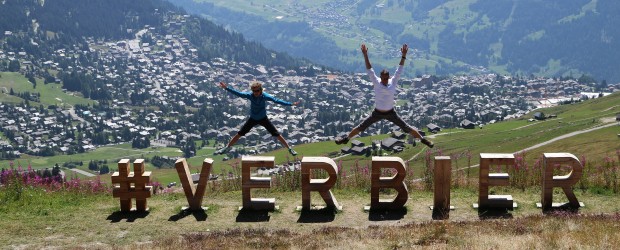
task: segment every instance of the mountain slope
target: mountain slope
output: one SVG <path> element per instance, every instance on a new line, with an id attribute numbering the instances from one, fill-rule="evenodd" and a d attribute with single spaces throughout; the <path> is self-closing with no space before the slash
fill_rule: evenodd
<path id="1" fill-rule="evenodd" d="M 0 39 L 7 39 L 8 50 L 23 49 L 29 54 L 42 56 L 48 54 L 52 51 L 65 48 L 81 47 L 86 50 L 84 39 L 88 38 L 97 39 L 125 39 L 134 38 L 136 30 L 144 29 L 145 26 L 161 29 L 166 17 L 174 13 L 186 14 L 185 12 L 165 1 L 157 0 L 138 0 L 134 1 L 112 0 L 107 1 L 99 0 L 80 1 L 60 0 L 39 1 L 35 0 L 5 0 L 0 3 L 0 30 L 5 31 L 0 35 Z M 216 57 L 272 66 L 276 65 L 288 68 L 309 64 L 308 62 L 295 59 L 286 54 L 266 49 L 258 43 L 246 41 L 241 34 L 228 32 L 222 27 L 203 19 L 191 18 L 181 26 L 184 34 L 199 50 L 199 55 L 205 61 Z M 13 33 L 7 36 L 6 31 Z"/>
<path id="2" fill-rule="evenodd" d="M 363 42 L 370 44 L 372 57 L 379 65 L 391 67 L 395 60 L 398 44 L 409 43 L 417 50 L 410 75 L 429 73 L 488 72 L 534 74 L 549 76 L 589 74 L 600 80 L 620 81 L 620 73 L 613 59 L 619 56 L 617 48 L 620 44 L 620 18 L 616 14 L 620 9 L 618 1 L 579 0 L 552 0 L 548 1 L 532 0 L 517 1 L 511 0 L 486 1 L 472 0 L 430 0 L 346 1 L 282 1 L 275 3 L 271 1 L 255 1 L 249 2 L 238 0 L 224 1 L 206 0 L 170 0 L 192 12 L 204 15 L 215 22 L 241 32 L 249 38 L 264 43 L 267 47 L 307 58 L 326 65 L 347 70 L 359 70 L 363 67 L 358 50 L 359 44 Z"/>

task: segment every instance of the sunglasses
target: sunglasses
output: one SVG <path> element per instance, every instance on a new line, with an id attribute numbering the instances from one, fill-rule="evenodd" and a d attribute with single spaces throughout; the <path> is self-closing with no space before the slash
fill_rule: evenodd
<path id="1" fill-rule="evenodd" d="M 262 90 L 262 88 L 258 88 L 260 89 L 252 89 L 252 92 L 257 93 L 261 92 Z"/>

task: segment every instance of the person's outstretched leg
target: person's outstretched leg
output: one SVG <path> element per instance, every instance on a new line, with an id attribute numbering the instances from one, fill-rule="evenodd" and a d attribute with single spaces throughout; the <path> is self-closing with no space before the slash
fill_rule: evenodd
<path id="1" fill-rule="evenodd" d="M 421 133 L 420 132 L 409 125 L 394 111 L 393 111 L 388 114 L 386 118 L 387 119 L 401 128 L 404 132 L 408 133 L 412 136 L 421 140 L 422 143 L 426 145 L 430 148 L 434 148 L 434 143 L 423 137 Z"/>
<path id="2" fill-rule="evenodd" d="M 352 130 L 349 132 L 348 136 L 340 138 L 336 140 L 336 144 L 344 144 L 348 143 L 349 140 L 360 133 L 366 130 L 369 126 L 382 119 L 380 115 L 375 111 L 374 111 L 366 118 L 356 127 Z"/>
<path id="3" fill-rule="evenodd" d="M 267 117 L 262 120 L 259 121 L 259 124 L 263 126 L 272 136 L 277 137 L 277 138 L 284 147 L 286 147 L 291 155 L 295 156 L 298 154 L 297 153 L 287 142 L 277 130 Z"/>
<path id="4" fill-rule="evenodd" d="M 277 138 L 284 147 L 286 147 L 291 155 L 296 156 L 297 154 L 297 152 L 291 147 L 290 146 L 287 142 L 283 137 L 281 134 L 277 136 Z"/>
<path id="5" fill-rule="evenodd" d="M 234 144 L 238 141 L 241 136 L 240 134 L 236 134 L 229 142 L 226 146 L 218 150 L 214 153 L 214 155 L 223 154 L 229 151 Z"/>
<path id="6" fill-rule="evenodd" d="M 423 144 L 424 144 L 430 148 L 432 148 L 434 147 L 434 143 L 431 141 L 423 137 L 416 129 L 412 129 L 409 134 L 416 138 L 419 138 Z"/>
<path id="7" fill-rule="evenodd" d="M 342 137 L 336 140 L 336 144 L 344 144 L 348 143 L 349 140 L 361 132 L 358 128 L 354 128 L 354 129 L 350 131 L 350 132 L 347 137 Z"/>
<path id="8" fill-rule="evenodd" d="M 240 134 L 236 134 L 229 142 L 227 145 L 227 147 L 231 147 L 238 141 L 241 136 Z"/>
<path id="9" fill-rule="evenodd" d="M 258 124 L 260 124 L 255 120 L 251 118 L 249 118 L 244 124 L 239 131 L 229 142 L 226 147 L 222 148 L 218 150 L 214 153 L 215 155 L 220 154 L 222 154 L 228 152 L 234 144 L 238 141 L 240 137 L 245 136 L 252 128 Z"/>

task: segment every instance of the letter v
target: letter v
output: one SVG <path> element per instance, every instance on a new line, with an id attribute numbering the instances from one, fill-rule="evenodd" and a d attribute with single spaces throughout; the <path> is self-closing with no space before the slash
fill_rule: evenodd
<path id="1" fill-rule="evenodd" d="M 207 158 L 203 161 L 202 167 L 200 175 L 198 182 L 198 186 L 194 187 L 192 178 L 186 161 L 183 157 L 175 162 L 175 167 L 179 176 L 184 192 L 189 204 L 189 211 L 197 211 L 204 210 L 202 207 L 202 202 L 206 188 L 207 182 L 210 176 L 213 159 Z"/>

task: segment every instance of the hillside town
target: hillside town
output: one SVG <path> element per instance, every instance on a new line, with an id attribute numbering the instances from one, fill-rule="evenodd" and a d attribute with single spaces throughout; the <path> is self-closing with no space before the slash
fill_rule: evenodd
<path id="1" fill-rule="evenodd" d="M 299 106 L 289 107 L 272 104 L 268 105 L 268 115 L 275 125 L 293 145 L 329 140 L 353 128 L 374 107 L 372 86 L 365 72 L 347 73 L 330 71 L 316 67 L 295 70 L 231 61 L 220 58 L 209 61 L 199 61 L 196 48 L 182 34 L 180 26 L 188 16 L 169 16 L 164 31 L 148 26 L 135 31 L 135 40 L 106 41 L 90 39 L 88 49 L 67 49 L 55 51 L 51 57 L 37 61 L 26 52 L 0 50 L 0 61 L 20 62 L 19 72 L 25 75 L 31 72 L 58 72 L 83 74 L 103 83 L 105 87 L 96 91 L 108 97 L 109 101 L 100 101 L 95 105 L 54 105 L 47 107 L 31 102 L 18 104 L 0 103 L 0 130 L 6 137 L 0 139 L 0 146 L 6 159 L 18 157 L 22 154 L 45 155 L 70 154 L 88 151 L 100 146 L 114 143 L 143 141 L 150 145 L 185 147 L 190 143 L 201 140 L 215 140 L 220 145 L 234 135 L 247 118 L 249 103 L 228 93 L 216 85 L 222 81 L 241 91 L 249 91 L 249 82 L 262 81 L 266 92 L 286 101 L 302 101 Z M 602 89 L 594 83 L 581 83 L 576 79 L 486 75 L 441 77 L 426 75 L 399 81 L 397 109 L 405 121 L 425 131 L 436 132 L 443 128 L 480 126 L 508 119 L 518 118 L 537 108 L 596 97 L 619 90 L 620 84 L 608 84 Z M 264 129 L 258 128 L 251 131 L 240 143 L 252 148 L 243 153 L 259 153 L 280 147 Z M 361 135 L 384 134 L 399 130 L 388 123 L 377 123 Z M 66 84 L 58 78 L 48 84 Z M 0 90 L 6 95 L 11 91 L 5 88 Z M 4 32 L 4 36 L 12 36 L 12 32 Z M 190 157 L 195 148 L 186 152 Z"/>

